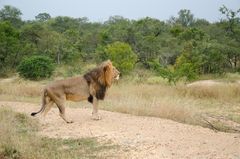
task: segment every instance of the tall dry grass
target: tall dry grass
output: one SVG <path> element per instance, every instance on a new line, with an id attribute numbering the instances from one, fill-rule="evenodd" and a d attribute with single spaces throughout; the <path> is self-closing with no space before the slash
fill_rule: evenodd
<path id="1" fill-rule="evenodd" d="M 201 118 L 206 115 L 215 116 L 221 118 L 223 117 L 234 122 L 240 123 L 240 102 L 240 84 L 236 82 L 235 83 L 217 82 L 213 81 L 209 83 L 209 81 L 197 82 L 189 85 L 183 84 L 179 84 L 176 86 L 167 84 L 163 79 L 150 77 L 150 78 L 144 77 L 145 81 L 138 77 L 129 78 L 123 79 L 116 83 L 108 90 L 106 98 L 100 105 L 101 108 L 106 110 L 145 116 L 151 116 L 169 119 L 184 123 L 201 125 L 206 126 L 206 122 Z M 0 81 L 0 100 L 15 100 L 40 102 L 40 98 L 41 90 L 48 81 L 38 82 L 33 82 L 16 79 L 11 81 Z M 86 102 L 81 102 L 76 104 L 73 103 L 67 104 L 71 106 L 82 106 L 86 105 Z M 92 107 L 89 103 L 88 107 Z"/>
<path id="2" fill-rule="evenodd" d="M 177 89 L 177 90 L 182 96 L 193 97 L 197 99 L 213 99 L 224 102 L 238 102 L 240 99 L 239 100 L 240 92 L 240 84 L 238 83 L 233 83 L 213 82 L 209 84 L 209 81 L 204 82 L 203 80 L 202 82 L 196 83 L 190 84 L 192 85 L 179 86 Z"/>
<path id="3" fill-rule="evenodd" d="M 34 97 L 38 96 L 41 94 L 41 90 L 44 84 L 44 82 L 36 82 L 24 80 L 20 78 L 16 77 L 13 78 L 5 79 L 0 80 L 0 94 L 5 95 L 23 96 Z"/>
<path id="4" fill-rule="evenodd" d="M 208 115 L 212 116 L 213 115 L 220 118 L 225 118 L 232 121 L 236 122 L 240 124 L 240 116 L 237 115 L 240 113 L 239 94 L 240 96 L 240 85 L 237 83 L 219 83 L 212 85 L 196 85 L 192 86 L 186 85 L 181 84 L 176 86 L 172 86 L 163 84 L 147 84 L 141 83 L 137 84 L 127 83 L 120 83 L 114 86 L 109 90 L 107 98 L 102 105 L 103 109 L 125 113 L 144 116 L 152 116 L 164 118 L 174 120 L 180 122 L 205 126 L 209 126 L 204 117 Z M 223 130 L 220 126 L 218 130 Z"/>
<path id="5" fill-rule="evenodd" d="M 179 122 L 190 123 L 194 123 L 194 118 L 191 118 L 196 115 L 196 110 L 192 105 L 196 104 L 194 100 L 183 97 L 178 94 L 175 87 L 164 85 L 158 85 L 140 84 L 136 85 L 130 84 L 124 84 L 122 83 L 117 86 L 115 86 L 109 90 L 108 95 L 106 99 L 102 105 L 104 109 L 112 111 L 116 111 L 124 113 L 128 113 L 136 115 L 147 116 L 151 116 L 165 118 L 174 120 Z"/>

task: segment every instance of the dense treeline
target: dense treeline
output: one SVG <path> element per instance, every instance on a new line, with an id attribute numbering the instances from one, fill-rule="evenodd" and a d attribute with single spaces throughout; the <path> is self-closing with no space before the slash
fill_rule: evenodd
<path id="1" fill-rule="evenodd" d="M 128 73 L 137 63 L 147 69 L 152 69 L 162 76 L 170 79 L 173 78 L 185 77 L 188 79 L 194 79 L 198 74 L 233 72 L 240 71 L 240 21 L 239 14 L 240 10 L 234 11 L 223 6 L 219 10 L 222 14 L 222 19 L 218 22 L 211 23 L 204 19 L 198 19 L 188 10 L 180 10 L 177 17 L 172 17 L 167 21 L 162 21 L 148 17 L 137 20 L 132 20 L 118 16 L 111 17 L 103 23 L 91 22 L 86 18 L 73 18 L 64 16 L 52 17 L 47 13 L 41 13 L 35 16 L 35 20 L 25 21 L 21 19 L 21 11 L 15 7 L 9 6 L 4 6 L 0 11 L 0 74 L 4 75 L 7 71 L 16 69 L 22 59 L 35 55 L 43 55 L 53 59 L 57 65 L 66 64 L 70 64 L 77 61 L 93 61 L 98 62 L 108 58 L 112 59 L 120 68 L 122 72 Z"/>

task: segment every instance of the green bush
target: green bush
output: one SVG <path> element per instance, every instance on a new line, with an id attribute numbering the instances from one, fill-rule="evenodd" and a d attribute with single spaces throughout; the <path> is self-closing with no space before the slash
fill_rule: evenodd
<path id="1" fill-rule="evenodd" d="M 181 54 L 177 57 L 176 62 L 174 66 L 175 70 L 176 73 L 179 78 L 184 78 L 188 81 L 191 81 L 197 79 L 200 73 L 201 68 L 204 63 L 203 62 L 203 58 L 195 49 L 192 42 L 189 42 L 188 44 L 187 42 Z"/>
<path id="2" fill-rule="evenodd" d="M 121 73 L 126 74 L 130 72 L 134 67 L 137 60 L 137 56 L 133 51 L 129 44 L 121 42 L 115 42 L 113 43 L 108 45 L 101 50 L 100 55 L 101 60 L 105 60 L 110 59 L 115 67 L 120 70 Z"/>
<path id="3" fill-rule="evenodd" d="M 184 78 L 188 81 L 192 81 L 197 79 L 198 77 L 198 73 L 197 73 L 195 65 L 191 63 L 185 63 L 183 64 L 177 68 L 175 70 L 176 73 L 179 78 Z"/>
<path id="4" fill-rule="evenodd" d="M 153 61 L 149 61 L 148 64 L 151 70 L 155 71 L 156 72 L 158 76 L 160 76 L 165 79 L 167 79 L 169 83 L 173 83 L 175 84 L 179 79 L 175 71 L 165 67 L 161 66 L 161 64 L 157 61 L 159 60 L 151 60 Z"/>
<path id="5" fill-rule="evenodd" d="M 33 57 L 26 58 L 22 60 L 17 69 L 18 73 L 19 71 L 20 76 L 26 78 L 26 79 L 37 80 L 45 78 L 49 78 L 52 74 L 54 70 L 54 66 L 53 62 L 49 57 L 43 56 L 31 56 Z"/>

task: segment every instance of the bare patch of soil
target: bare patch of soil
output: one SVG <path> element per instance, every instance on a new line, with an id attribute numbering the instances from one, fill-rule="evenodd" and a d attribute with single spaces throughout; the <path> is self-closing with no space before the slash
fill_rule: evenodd
<path id="1" fill-rule="evenodd" d="M 211 129 L 203 128 L 199 126 L 193 126 L 179 123 L 163 119 L 151 117 L 142 117 L 118 113 L 111 112 L 100 110 L 102 120 L 97 121 L 91 120 L 91 109 L 81 108 L 67 108 L 67 115 L 75 122 L 71 124 L 67 124 L 59 117 L 58 108 L 53 108 L 44 120 L 41 116 L 37 117 L 41 125 L 40 135 L 56 138 L 71 138 L 92 137 L 96 137 L 100 140 L 106 141 L 110 140 L 117 144 L 121 147 L 118 153 L 120 154 L 121 158 L 147 158 L 151 159 L 158 158 L 169 158 L 173 159 L 186 158 L 204 158 L 233 159 L 240 159 L 240 134 L 231 133 L 215 132 Z M 0 106 L 5 107 L 11 107 L 14 111 L 23 112 L 29 114 L 33 111 L 38 110 L 40 106 L 35 104 L 16 102 L 0 102 Z"/>

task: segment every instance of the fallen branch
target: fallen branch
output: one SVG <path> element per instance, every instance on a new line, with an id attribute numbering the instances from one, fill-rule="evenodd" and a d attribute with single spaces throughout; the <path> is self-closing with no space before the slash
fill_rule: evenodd
<path id="1" fill-rule="evenodd" d="M 220 131 L 220 129 L 216 127 L 209 121 L 203 117 L 201 118 L 212 128 L 215 132 Z"/>

